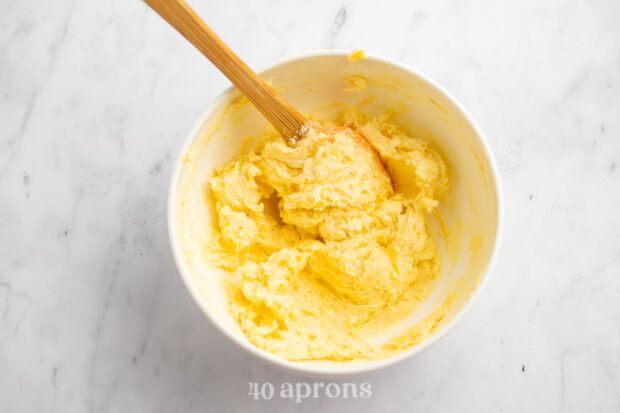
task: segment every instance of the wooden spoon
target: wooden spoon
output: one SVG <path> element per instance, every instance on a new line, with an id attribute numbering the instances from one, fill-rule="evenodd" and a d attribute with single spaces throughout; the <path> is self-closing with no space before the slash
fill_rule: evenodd
<path id="1" fill-rule="evenodd" d="M 279 95 L 238 57 L 228 47 L 200 18 L 183 0 L 144 0 L 147 4 L 176 29 L 212 62 L 255 106 L 282 135 L 289 144 L 293 144 L 306 133 L 310 126 L 308 121 Z"/>
<path id="2" fill-rule="evenodd" d="M 200 18 L 183 0 L 143 0 L 175 28 L 211 61 L 254 105 L 281 134 L 290 146 L 294 145 L 312 128 L 319 130 L 329 136 L 337 134 L 353 139 L 357 144 L 357 150 L 372 151 L 377 159 L 381 160 L 373 148 L 359 132 L 348 126 L 328 129 L 312 124 L 297 111 L 279 95 L 238 57 L 228 47 Z M 389 176 L 384 166 L 382 172 Z"/>

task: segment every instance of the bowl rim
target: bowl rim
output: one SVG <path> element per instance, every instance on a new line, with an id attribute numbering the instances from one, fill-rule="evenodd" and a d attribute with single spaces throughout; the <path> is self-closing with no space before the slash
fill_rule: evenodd
<path id="1" fill-rule="evenodd" d="M 214 326 L 226 337 L 253 356 L 264 361 L 273 366 L 285 371 L 315 377 L 344 377 L 367 373 L 395 365 L 424 351 L 443 338 L 457 324 L 476 302 L 488 280 L 497 259 L 503 234 L 504 217 L 503 191 L 498 167 L 495 158 L 485 135 L 473 117 L 455 97 L 440 85 L 423 73 L 395 60 L 377 54 L 364 51 L 366 59 L 370 59 L 393 66 L 414 75 L 444 95 L 469 122 L 484 150 L 488 160 L 495 187 L 495 200 L 497 207 L 496 233 L 490 257 L 477 286 L 459 312 L 438 332 L 421 343 L 389 358 L 374 360 L 361 365 L 345 366 L 318 366 L 287 360 L 259 348 L 247 340 L 242 339 L 232 331 L 210 311 L 203 298 L 194 287 L 184 263 L 182 254 L 175 227 L 176 196 L 180 174 L 183 168 L 183 158 L 209 116 L 236 88 L 232 84 L 220 93 L 204 110 L 190 131 L 178 153 L 170 179 L 167 206 L 167 225 L 170 244 L 176 266 L 186 288 L 196 303 Z M 337 50 L 318 50 L 275 59 L 258 70 L 259 74 L 282 65 L 305 59 L 327 56 L 336 56 L 347 57 L 355 50 L 339 49 Z"/>

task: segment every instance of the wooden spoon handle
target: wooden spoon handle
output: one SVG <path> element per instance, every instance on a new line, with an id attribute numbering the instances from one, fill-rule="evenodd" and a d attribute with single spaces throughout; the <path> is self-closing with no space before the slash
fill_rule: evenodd
<path id="1" fill-rule="evenodd" d="M 308 121 L 279 95 L 238 57 L 225 44 L 199 17 L 183 0 L 144 0 L 147 4 L 176 29 L 211 61 L 259 110 L 278 130 L 287 140 L 295 140 L 298 132 Z"/>

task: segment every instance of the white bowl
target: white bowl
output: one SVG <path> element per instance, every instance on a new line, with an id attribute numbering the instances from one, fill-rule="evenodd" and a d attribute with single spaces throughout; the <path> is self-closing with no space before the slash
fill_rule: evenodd
<path id="1" fill-rule="evenodd" d="M 210 234 L 213 211 L 206 199 L 209 175 L 213 168 L 231 161 L 243 150 L 242 141 L 249 136 L 257 136 L 268 123 L 234 88 L 228 89 L 204 112 L 184 144 L 173 171 L 168 203 L 168 222 L 172 251 L 183 281 L 194 299 L 213 324 L 235 343 L 257 357 L 285 370 L 309 375 L 341 377 L 386 367 L 419 353 L 437 341 L 452 328 L 472 304 L 480 292 L 497 252 L 502 230 L 502 199 L 498 170 L 490 149 L 480 129 L 462 106 L 447 92 L 428 78 L 394 61 L 368 54 L 364 60 L 352 62 L 347 59 L 348 52 L 320 52 L 279 61 L 261 73 L 297 109 L 327 118 L 335 118 L 346 104 L 357 104 L 372 95 L 374 99 L 364 106 L 364 113 L 377 114 L 396 108 L 395 123 L 427 139 L 443 156 L 449 168 L 450 191 L 440 200 L 439 213 L 444 223 L 430 216 L 430 228 L 442 260 L 439 285 L 436 291 L 408 320 L 409 325 L 420 320 L 440 304 L 448 293 L 452 292 L 452 302 L 446 315 L 439 323 L 431 336 L 424 341 L 388 359 L 341 362 L 326 361 L 296 362 L 286 360 L 258 348 L 249 342 L 229 313 L 225 296 L 220 280 L 228 275 L 225 271 L 207 266 L 201 257 L 205 240 Z M 367 80 L 368 87 L 360 91 L 343 91 L 350 86 L 346 79 L 351 76 L 361 76 Z M 443 236 L 442 224 L 449 236 Z"/>

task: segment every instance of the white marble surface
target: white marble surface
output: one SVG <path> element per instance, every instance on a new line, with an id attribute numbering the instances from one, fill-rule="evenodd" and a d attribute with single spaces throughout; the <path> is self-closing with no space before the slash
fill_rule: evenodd
<path id="1" fill-rule="evenodd" d="M 140 1 L 0 0 L 0 412 L 285 411 L 291 410 L 335 412 L 452 411 L 620 411 L 620 4 L 617 0 L 496 2 L 491 0 L 419 2 L 401 1 L 191 1 L 197 10 L 249 64 L 260 67 L 277 57 L 329 48 L 363 48 L 407 63 L 439 81 L 469 108 L 487 134 L 499 164 L 505 189 L 506 229 L 500 256 L 486 289 L 475 307 L 445 339 L 419 356 L 393 368 L 353 380 L 371 382 L 373 394 L 369 400 L 317 399 L 296 406 L 288 400 L 252 401 L 247 395 L 249 381 L 280 383 L 307 379 L 285 375 L 249 357 L 219 334 L 202 315 L 180 282 L 169 250 L 165 222 L 165 200 L 172 161 L 196 117 L 228 83 L 219 73 Z"/>

